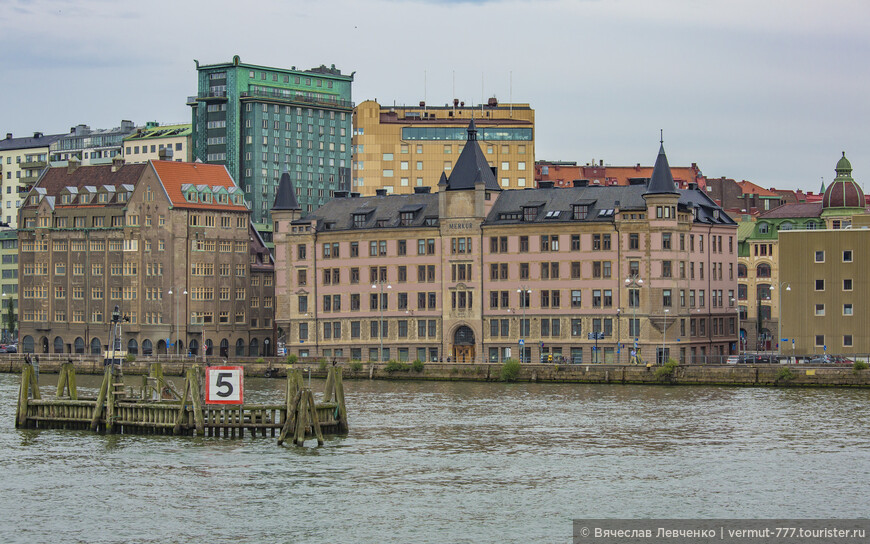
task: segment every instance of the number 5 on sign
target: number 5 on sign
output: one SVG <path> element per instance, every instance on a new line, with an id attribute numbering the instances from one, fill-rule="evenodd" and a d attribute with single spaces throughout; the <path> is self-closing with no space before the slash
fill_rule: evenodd
<path id="1" fill-rule="evenodd" d="M 216 366 L 206 368 L 206 396 L 205 400 L 206 404 L 243 404 L 243 367 L 237 366 Z"/>

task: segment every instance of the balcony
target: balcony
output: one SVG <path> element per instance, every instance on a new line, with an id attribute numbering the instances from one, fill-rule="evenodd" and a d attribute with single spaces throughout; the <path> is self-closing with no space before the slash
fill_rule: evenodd
<path id="1" fill-rule="evenodd" d="M 30 161 L 26 161 L 19 164 L 19 169 L 34 169 L 38 168 L 40 169 L 44 168 L 48 165 L 47 161 L 41 160 L 32 160 Z"/>
<path id="2" fill-rule="evenodd" d="M 189 105 L 194 105 L 198 101 L 227 101 L 227 91 L 210 91 L 206 92 L 199 93 L 195 96 L 188 96 L 187 103 Z"/>
<path id="3" fill-rule="evenodd" d="M 31 185 L 35 183 L 39 179 L 39 175 L 32 175 L 28 176 L 24 176 L 22 177 L 18 180 L 20 184 L 24 184 Z"/>
<path id="4" fill-rule="evenodd" d="M 322 95 L 317 97 L 313 96 L 306 96 L 301 93 L 288 90 L 253 90 L 240 93 L 240 98 L 243 100 L 247 98 L 265 98 L 291 104 L 301 103 L 329 107 L 346 109 L 351 110 L 354 106 L 353 101 L 327 97 Z"/>

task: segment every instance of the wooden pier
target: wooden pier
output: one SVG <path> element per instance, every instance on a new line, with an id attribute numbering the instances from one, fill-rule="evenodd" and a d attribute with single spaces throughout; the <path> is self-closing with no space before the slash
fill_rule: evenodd
<path id="1" fill-rule="evenodd" d="M 300 446 L 308 439 L 316 439 L 321 446 L 325 435 L 347 434 L 348 427 L 341 368 L 333 367 L 329 369 L 322 401 L 316 403 L 312 390 L 304 387 L 301 371 L 287 366 L 285 402 L 281 404 L 251 404 L 229 405 L 206 404 L 202 392 L 202 367 L 188 368 L 182 392 L 178 392 L 164 379 L 161 364 L 154 363 L 138 388 L 125 383 L 116 365 L 107 365 L 98 396 L 94 398 L 78 397 L 73 363 L 64 363 L 59 376 L 56 396 L 50 399 L 41 397 L 33 364 L 25 364 L 22 371 L 15 427 L 22 428 L 82 429 L 108 433 L 188 435 L 241 438 L 247 433 L 253 437 L 277 437 L 279 446 L 287 441 Z"/>

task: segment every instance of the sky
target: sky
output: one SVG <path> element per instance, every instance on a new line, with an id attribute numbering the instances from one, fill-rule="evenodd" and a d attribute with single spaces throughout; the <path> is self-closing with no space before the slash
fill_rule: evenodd
<path id="1" fill-rule="evenodd" d="M 353 101 L 376 99 L 382 104 L 446 104 L 455 98 L 475 104 L 494 96 L 501 102 L 530 103 L 536 114 L 536 160 L 601 161 L 613 165 L 654 164 L 661 128 L 671 166 L 698 164 L 705 176 L 746 179 L 763 186 L 818 191 L 822 181 L 830 182 L 842 150 L 852 163 L 856 182 L 870 181 L 870 32 L 870 3 L 863 0 L 532 0 L 339 0 L 264 2 L 207 1 L 0 0 L 0 44 L 4 74 L 0 104 L 0 134 L 63 133 L 80 123 L 96 128 L 115 128 L 122 121 L 191 122 L 186 97 L 196 93 L 195 58 L 204 64 L 227 62 L 237 53 L 245 63 L 300 69 L 333 64 L 344 73 L 354 72 Z"/>

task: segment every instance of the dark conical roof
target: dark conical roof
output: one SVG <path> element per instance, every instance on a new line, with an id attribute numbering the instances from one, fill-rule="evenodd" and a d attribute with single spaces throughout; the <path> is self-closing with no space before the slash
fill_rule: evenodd
<path id="1" fill-rule="evenodd" d="M 273 211 L 288 210 L 301 210 L 301 206 L 299 205 L 289 172 L 285 171 L 282 175 L 280 179 L 274 203 L 272 209 Z"/>
<path id="2" fill-rule="evenodd" d="M 465 190 L 474 189 L 476 181 L 483 181 L 487 190 L 500 191 L 496 176 L 492 171 L 484 154 L 477 141 L 477 131 L 473 120 L 469 123 L 467 142 L 456 162 L 448 179 L 446 190 Z"/>
<path id="3" fill-rule="evenodd" d="M 678 194 L 664 149 L 662 143 L 658 154 L 648 186 L 647 190 L 645 194 Z"/>

